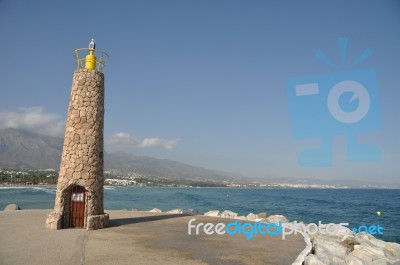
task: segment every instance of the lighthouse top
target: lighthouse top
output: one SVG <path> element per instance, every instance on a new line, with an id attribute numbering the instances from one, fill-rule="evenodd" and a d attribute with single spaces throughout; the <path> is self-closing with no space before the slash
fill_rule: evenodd
<path id="1" fill-rule="evenodd" d="M 75 50 L 73 54 L 76 59 L 77 67 L 78 69 L 82 69 L 96 70 L 100 72 L 102 72 L 104 68 L 106 63 L 109 59 L 109 55 L 106 52 L 98 50 L 96 48 L 95 40 L 92 38 L 89 44 L 89 48 L 80 48 Z"/>

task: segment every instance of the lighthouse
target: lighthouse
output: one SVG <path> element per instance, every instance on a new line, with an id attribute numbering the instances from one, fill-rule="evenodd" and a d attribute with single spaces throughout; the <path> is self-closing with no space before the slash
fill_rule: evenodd
<path id="1" fill-rule="evenodd" d="M 109 57 L 105 52 L 96 49 L 95 40 L 91 39 L 88 48 L 81 48 L 74 51 L 77 67 L 73 77 L 65 133 L 55 201 L 54 211 L 49 214 L 46 221 L 46 227 L 50 229 L 78 228 L 91 229 L 100 229 L 108 226 L 110 216 L 104 212 L 103 199 L 103 191 L 104 179 L 103 175 L 104 159 L 103 139 L 104 119 L 104 76 L 102 72 Z"/>

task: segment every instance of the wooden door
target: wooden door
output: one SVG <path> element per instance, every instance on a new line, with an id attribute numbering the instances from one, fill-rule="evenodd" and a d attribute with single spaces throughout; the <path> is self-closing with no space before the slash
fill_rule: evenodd
<path id="1" fill-rule="evenodd" d="M 76 186 L 72 188 L 71 193 L 71 198 L 70 223 L 70 227 L 74 228 L 82 228 L 84 227 L 85 207 L 85 189 L 80 186 Z"/>

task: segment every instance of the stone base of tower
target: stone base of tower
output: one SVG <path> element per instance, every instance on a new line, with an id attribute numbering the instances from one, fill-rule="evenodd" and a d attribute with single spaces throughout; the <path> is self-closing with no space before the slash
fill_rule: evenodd
<path id="1" fill-rule="evenodd" d="M 46 228 L 49 229 L 55 230 L 62 229 L 62 215 L 60 214 L 54 213 L 56 212 L 52 212 L 48 214 L 46 221 Z"/>
<path id="2" fill-rule="evenodd" d="M 84 228 L 88 230 L 93 230 L 105 228 L 109 226 L 109 214 L 105 213 L 104 214 L 96 215 L 91 215 L 86 217 L 86 223 Z M 46 227 L 47 229 L 56 230 L 63 229 L 63 216 L 61 213 L 51 212 L 48 216 L 46 220 Z"/>
<path id="3" fill-rule="evenodd" d="M 103 213 L 105 214 L 88 216 L 87 219 L 86 229 L 91 230 L 100 229 L 105 228 L 109 226 L 109 214 L 105 213 Z"/>

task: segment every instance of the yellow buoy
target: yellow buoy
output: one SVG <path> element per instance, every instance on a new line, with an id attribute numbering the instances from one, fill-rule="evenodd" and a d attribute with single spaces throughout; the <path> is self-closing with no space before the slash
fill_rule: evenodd
<path id="1" fill-rule="evenodd" d="M 85 58 L 85 69 L 88 69 L 95 70 L 96 66 L 96 58 L 93 54 L 95 49 L 95 43 L 94 39 L 91 39 L 91 42 L 89 44 L 89 53 Z"/>
<path id="2" fill-rule="evenodd" d="M 379 211 L 376 212 L 376 213 L 379 218 L 381 216 L 381 212 Z"/>

